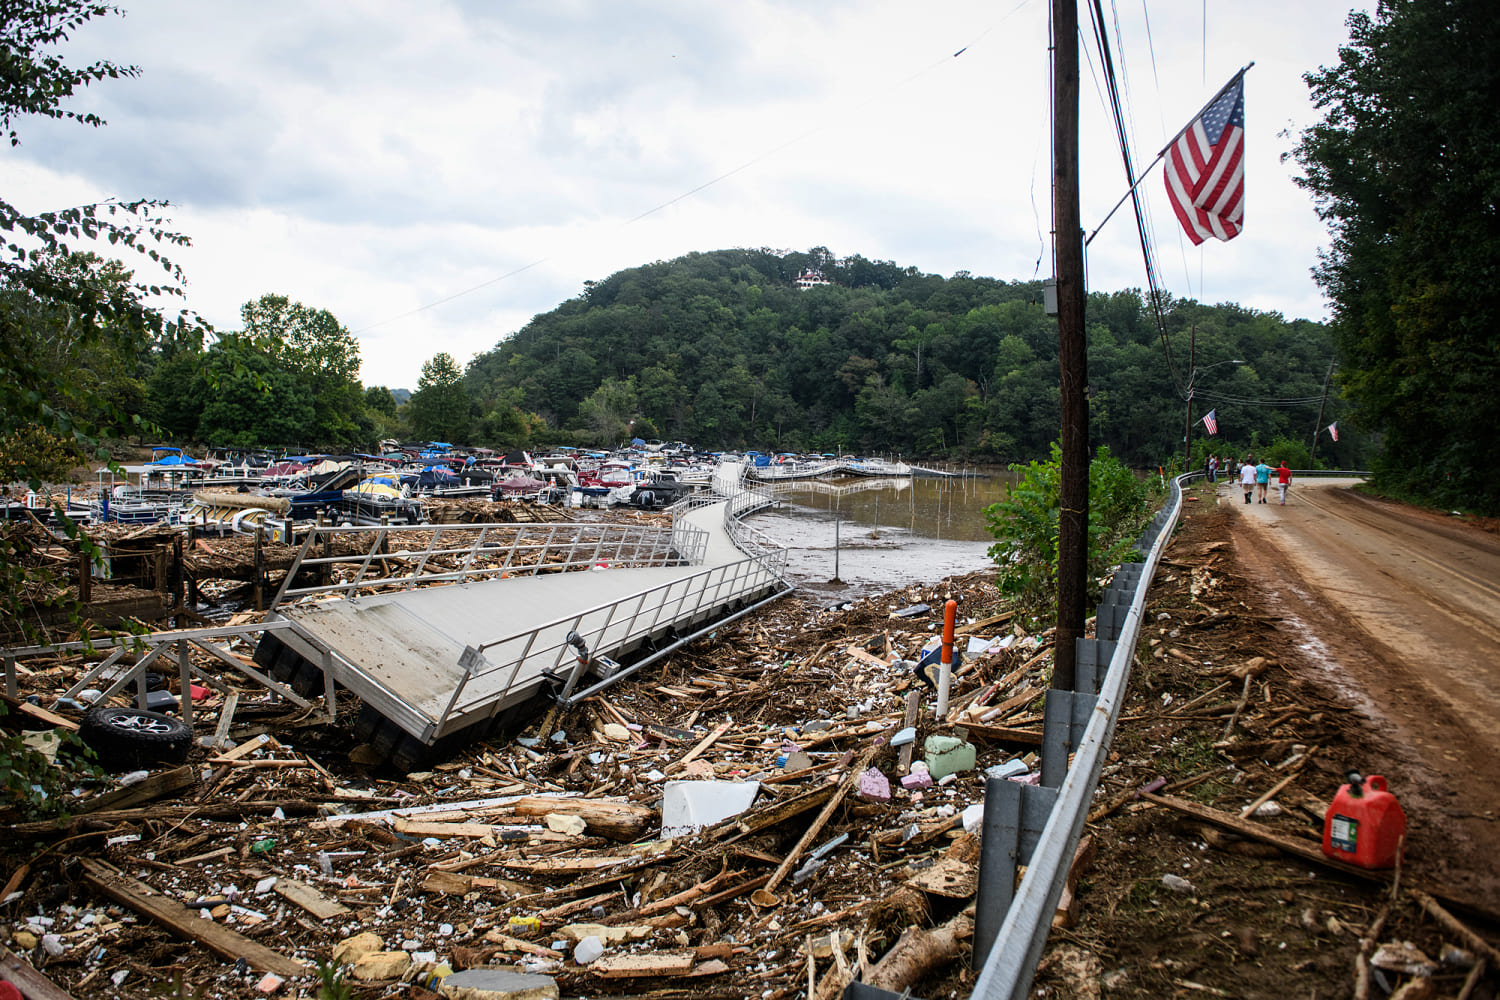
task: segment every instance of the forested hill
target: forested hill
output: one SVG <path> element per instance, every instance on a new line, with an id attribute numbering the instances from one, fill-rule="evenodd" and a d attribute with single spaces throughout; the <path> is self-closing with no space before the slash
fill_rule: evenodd
<path id="1" fill-rule="evenodd" d="M 517 409 L 535 413 L 576 442 L 612 443 L 631 436 L 686 440 L 706 448 L 745 447 L 1019 460 L 1045 455 L 1059 428 L 1056 322 L 1043 311 L 1041 282 L 995 280 L 960 272 L 951 279 L 856 256 L 839 260 L 817 248 L 807 254 L 738 249 L 696 254 L 618 272 L 531 323 L 470 363 L 463 383 L 486 425 Z M 1152 466 L 1182 452 L 1190 327 L 1197 327 L 1197 417 L 1214 407 L 1223 436 L 1203 446 L 1265 447 L 1279 437 L 1308 448 L 1333 349 L 1323 325 L 1230 306 L 1173 301 L 1166 304 L 1166 326 L 1178 378 L 1174 381 L 1158 331 L 1137 291 L 1091 294 L 1088 305 L 1092 440 L 1135 465 Z M 1332 461 L 1357 445 L 1348 438 L 1334 446 L 1322 438 L 1319 457 Z M 832 283 L 799 289 L 794 283 L 807 267 Z M 1231 401 L 1310 398 L 1312 402 L 1289 406 Z M 1338 418 L 1337 400 L 1330 399 L 1325 424 Z"/>

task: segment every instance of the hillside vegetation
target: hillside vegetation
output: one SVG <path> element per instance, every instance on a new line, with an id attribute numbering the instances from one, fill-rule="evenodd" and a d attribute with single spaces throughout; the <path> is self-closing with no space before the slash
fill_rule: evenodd
<path id="1" fill-rule="evenodd" d="M 530 432 L 551 442 L 612 443 L 628 437 L 683 439 L 711 448 L 750 446 L 790 451 L 839 450 L 1010 461 L 1045 456 L 1059 428 L 1056 329 L 1043 307 L 1041 283 L 958 275 L 947 278 L 857 256 L 840 260 L 819 248 L 807 253 L 722 249 L 620 271 L 533 321 L 469 364 L 462 382 L 476 408 L 478 432 L 520 426 L 516 412 L 541 416 Z M 1197 328 L 1195 438 L 1199 451 L 1263 449 L 1279 438 L 1294 460 L 1309 447 L 1333 347 L 1324 325 L 1241 308 L 1170 299 L 1162 304 L 1177 374 L 1175 383 L 1159 333 L 1139 292 L 1093 293 L 1088 302 L 1091 438 L 1132 465 L 1156 465 L 1182 454 L 1190 328 Z M 1354 461 L 1361 443 L 1347 435 L 1335 445 L 1322 436 L 1318 456 L 1331 463 Z M 833 283 L 800 290 L 793 281 L 809 266 Z M 1208 439 L 1196 418 L 1215 408 L 1223 438 Z M 1312 399 L 1292 407 L 1228 401 L 1245 400 Z M 1330 398 L 1324 424 L 1338 418 L 1339 401 Z"/>

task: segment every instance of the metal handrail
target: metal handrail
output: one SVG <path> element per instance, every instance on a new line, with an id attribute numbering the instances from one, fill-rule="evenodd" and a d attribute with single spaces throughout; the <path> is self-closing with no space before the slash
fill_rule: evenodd
<path id="1" fill-rule="evenodd" d="M 461 701 L 469 681 L 504 671 L 509 673 L 502 696 L 515 684 L 524 661 L 540 659 L 546 672 L 558 671 L 575 648 L 565 636 L 577 635 L 589 650 L 597 649 L 606 636 L 617 647 L 654 634 L 670 606 L 670 622 L 693 616 L 705 607 L 718 605 L 726 598 L 751 593 L 783 579 L 788 550 L 739 520 L 748 513 L 778 502 L 771 493 L 743 486 L 743 468 L 725 469 L 715 476 L 709 501 L 695 494 L 673 506 L 674 530 L 700 531 L 705 552 L 708 533 L 684 524 L 683 513 L 717 503 L 724 505 L 723 524 L 734 545 L 747 555 L 744 559 L 714 567 L 611 601 L 479 644 L 466 651 L 461 663 L 465 672 L 436 726 L 439 733 L 452 715 L 474 708 L 493 697 L 492 692 Z M 520 647 L 518 652 L 492 660 L 483 653 L 507 646 Z M 570 691 L 587 660 L 583 660 L 569 672 L 567 684 Z M 537 637 L 550 630 L 558 638 L 537 649 Z M 621 609 L 633 603 L 635 607 L 625 616 L 617 616 Z"/>
<path id="2" fill-rule="evenodd" d="M 649 525 L 617 525 L 570 522 L 544 525 L 482 524 L 407 526 L 314 526 L 289 568 L 285 582 L 272 607 L 294 598 L 337 593 L 351 598 L 360 592 L 497 578 L 503 574 L 512 576 L 590 569 L 606 556 L 612 564 L 635 567 L 689 565 L 703 561 L 709 532 L 681 522 L 668 527 Z M 332 583 L 293 587 L 289 585 L 299 571 L 310 568 L 358 565 L 353 578 Z M 370 536 L 370 544 L 356 553 L 325 556 L 312 555 L 319 541 L 364 533 Z M 417 532 L 431 533 L 426 546 L 414 551 L 399 545 L 402 538 Z M 457 569 L 427 570 L 434 560 L 456 557 L 462 563 Z M 393 576 L 389 567 L 416 557 L 416 568 Z M 396 552 L 381 552 L 382 545 L 394 539 L 398 547 Z M 441 545 L 444 536 L 466 539 L 462 544 Z"/>
<path id="3" fill-rule="evenodd" d="M 1203 474 L 1194 472 L 1172 479 L 1166 513 L 1145 561 L 1088 725 L 1079 744 L 1038 842 L 970 997 L 985 1000 L 1020 1000 L 1027 996 L 1088 811 L 1123 702 L 1149 587 L 1182 506 L 1182 482 Z"/>

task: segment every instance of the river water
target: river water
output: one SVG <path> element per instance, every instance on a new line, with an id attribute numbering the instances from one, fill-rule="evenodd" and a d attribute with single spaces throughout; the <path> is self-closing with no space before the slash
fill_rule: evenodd
<path id="1" fill-rule="evenodd" d="M 1003 499 L 1017 476 L 1002 467 L 969 467 L 989 478 L 844 479 L 781 484 L 774 489 L 784 504 L 753 516 L 749 522 L 789 549 L 788 578 L 817 600 L 833 604 L 911 584 L 993 567 L 987 551 L 994 540 L 987 530 L 984 508 Z"/>

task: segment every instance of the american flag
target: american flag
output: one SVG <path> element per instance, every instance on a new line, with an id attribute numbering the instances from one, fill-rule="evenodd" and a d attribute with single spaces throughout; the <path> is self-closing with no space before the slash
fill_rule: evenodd
<path id="1" fill-rule="evenodd" d="M 1204 425 L 1210 435 L 1216 435 L 1218 427 L 1216 417 L 1216 409 L 1210 411 L 1201 418 Z"/>
<path id="2" fill-rule="evenodd" d="M 1335 422 L 1330 424 L 1327 429 L 1334 442 L 1338 442 L 1338 434 L 1337 423 Z"/>
<path id="3" fill-rule="evenodd" d="M 1169 146 L 1164 177 L 1169 200 L 1185 232 L 1196 246 L 1209 237 L 1227 241 L 1240 233 L 1242 227 L 1244 200 L 1244 117 L 1243 76 L 1239 76 Z"/>

